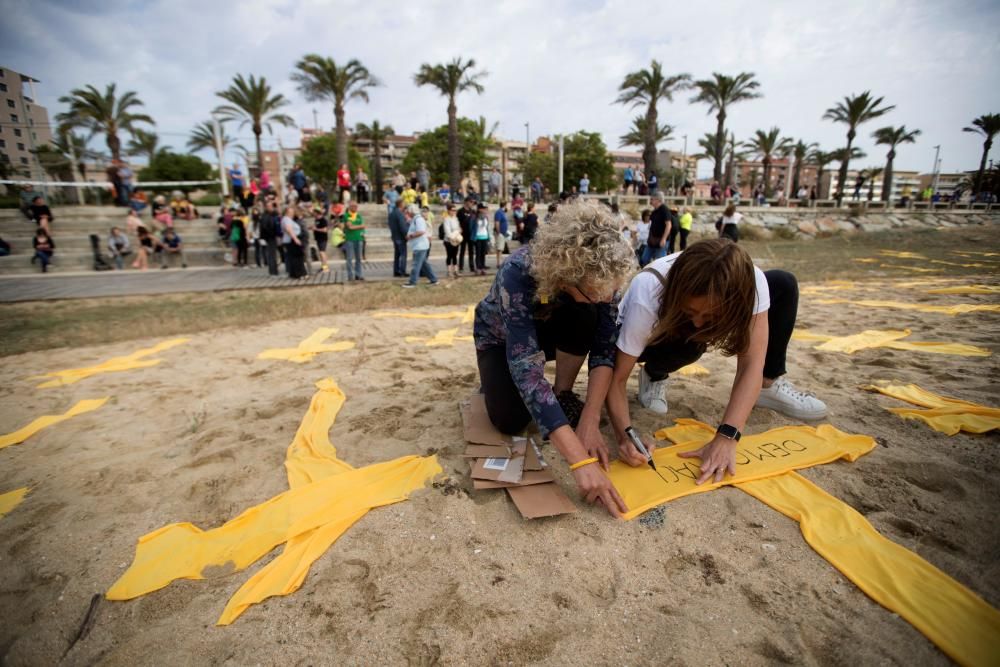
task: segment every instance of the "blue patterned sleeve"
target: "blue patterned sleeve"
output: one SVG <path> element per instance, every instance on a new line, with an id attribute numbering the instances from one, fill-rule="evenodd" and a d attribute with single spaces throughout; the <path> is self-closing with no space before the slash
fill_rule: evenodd
<path id="1" fill-rule="evenodd" d="M 500 311 L 503 322 L 507 330 L 506 349 L 508 364 L 514 383 L 517 387 L 521 397 L 537 425 L 543 437 L 547 437 L 554 430 L 569 423 L 555 396 L 552 388 L 544 376 L 545 355 L 539 344 L 533 316 L 533 306 L 534 286 L 524 267 L 512 264 L 502 268 L 499 283 Z"/>
<path id="2" fill-rule="evenodd" d="M 616 322 L 618 309 L 618 298 L 609 304 L 599 304 L 598 309 L 598 324 L 594 342 L 591 348 L 588 358 L 588 369 L 592 371 L 596 367 L 605 366 L 613 368 L 616 352 L 616 346 L 618 334 L 618 327 Z"/>

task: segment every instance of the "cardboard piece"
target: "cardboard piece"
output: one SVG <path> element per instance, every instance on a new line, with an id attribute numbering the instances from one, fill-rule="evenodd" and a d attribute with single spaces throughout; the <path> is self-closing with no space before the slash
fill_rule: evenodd
<path id="1" fill-rule="evenodd" d="M 548 466 L 540 455 L 540 451 L 533 438 L 529 437 L 527 443 L 525 454 L 525 458 L 524 471 L 539 471 L 544 469 Z"/>
<path id="2" fill-rule="evenodd" d="M 527 471 L 523 473 L 521 480 L 517 483 L 504 482 L 479 479 L 473 479 L 474 489 L 478 490 L 483 489 L 492 489 L 505 488 L 517 486 L 526 486 L 554 482 L 555 479 L 551 472 L 547 470 L 541 471 Z"/>
<path id="3" fill-rule="evenodd" d="M 506 489 L 518 510 L 524 518 L 531 519 L 576 512 L 577 507 L 555 482 L 535 485 L 510 487 Z"/>
<path id="4" fill-rule="evenodd" d="M 509 446 L 513 444 L 513 438 L 498 431 L 490 420 L 485 407 L 485 397 L 481 394 L 473 394 L 470 398 L 460 402 L 460 410 L 462 415 L 464 436 L 468 442 L 477 444 L 499 446 Z"/>
<path id="5" fill-rule="evenodd" d="M 488 445 L 480 445 L 470 444 L 461 456 L 467 458 L 508 458 L 512 455 L 509 447 L 504 447 Z"/>
<path id="6" fill-rule="evenodd" d="M 474 461 L 471 474 L 473 479 L 482 479 L 502 482 L 519 483 L 523 475 L 525 459 L 524 452 L 526 443 L 521 443 L 512 447 L 512 454 L 510 458 L 481 458 Z"/>

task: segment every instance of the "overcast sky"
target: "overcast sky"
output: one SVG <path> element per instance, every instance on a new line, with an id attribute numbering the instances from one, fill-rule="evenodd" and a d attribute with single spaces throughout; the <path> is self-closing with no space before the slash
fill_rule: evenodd
<path id="1" fill-rule="evenodd" d="M 288 78 L 298 58 L 313 51 L 341 62 L 357 57 L 385 84 L 371 92 L 371 103 L 350 102 L 346 122 L 380 120 L 404 135 L 445 123 L 447 103 L 432 89 L 414 87 L 411 77 L 421 64 L 471 56 L 488 74 L 483 95 L 463 94 L 458 101 L 459 115 L 499 121 L 499 136 L 523 141 L 527 121 L 533 137 L 586 129 L 600 131 L 612 150 L 637 112 L 613 103 L 623 76 L 657 58 L 668 73 L 689 73 L 698 79 L 719 73 L 755 72 L 764 98 L 732 106 L 727 124 L 742 141 L 759 128 L 779 127 L 783 134 L 832 149 L 845 145 L 846 128 L 821 119 L 823 112 L 845 96 L 869 89 L 897 109 L 859 129 L 857 145 L 868 154 L 857 166 L 883 165 L 885 149 L 874 145 L 870 132 L 888 124 L 923 130 L 917 144 L 899 148 L 896 169 L 932 170 L 935 145 L 941 144 L 942 171 L 975 169 L 981 156 L 982 139 L 960 130 L 981 114 L 1000 112 L 1000 43 L 1000 4 L 996 0 L 811 2 L 775 0 L 753 3 L 720 0 L 695 3 L 585 0 L 421 1 L 135 0 L 65 1 L 45 0 L 0 0 L 0 64 L 39 79 L 36 94 L 52 115 L 64 108 L 57 100 L 75 86 L 116 82 L 121 90 L 136 90 L 164 143 L 182 149 L 192 125 L 206 119 L 220 100 L 214 96 L 238 73 L 262 75 L 292 101 L 287 110 L 300 126 L 313 126 L 313 108 L 323 129 L 333 125 L 331 104 L 307 102 Z M 686 133 L 689 152 L 697 152 L 697 137 L 716 128 L 704 106 L 689 104 L 692 92 L 681 92 L 672 103 L 660 102 L 660 120 L 675 126 L 676 140 L 661 146 L 681 151 Z M 278 131 L 285 146 L 298 144 L 298 130 Z M 252 132 L 230 128 L 251 149 Z M 265 137 L 265 148 L 277 146 L 277 136 Z"/>

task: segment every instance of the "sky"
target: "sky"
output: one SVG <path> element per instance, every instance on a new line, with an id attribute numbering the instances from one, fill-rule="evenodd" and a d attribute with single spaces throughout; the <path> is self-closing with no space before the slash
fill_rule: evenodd
<path id="1" fill-rule="evenodd" d="M 50 118 L 66 107 L 57 100 L 77 86 L 116 83 L 119 91 L 136 91 L 164 144 L 183 150 L 192 126 L 208 118 L 235 74 L 263 76 L 291 101 L 286 110 L 300 127 L 314 127 L 313 109 L 322 129 L 333 127 L 332 103 L 307 101 L 289 77 L 297 61 L 308 52 L 331 57 L 340 64 L 356 57 L 384 84 L 370 91 L 370 104 L 352 100 L 345 111 L 348 125 L 377 120 L 406 135 L 446 123 L 446 102 L 434 89 L 415 87 L 412 77 L 422 63 L 443 63 L 456 57 L 473 58 L 486 73 L 484 94 L 464 93 L 458 99 L 458 114 L 499 123 L 498 137 L 523 141 L 528 122 L 532 138 L 580 130 L 599 131 L 613 151 L 638 111 L 614 103 L 623 77 L 657 59 L 667 73 L 706 78 L 713 73 L 754 72 L 763 97 L 731 106 L 726 126 L 741 140 L 775 125 L 785 135 L 831 150 L 846 145 L 846 127 L 821 119 L 824 112 L 846 96 L 870 90 L 896 109 L 859 129 L 855 144 L 869 156 L 851 164 L 860 167 L 884 165 L 886 148 L 875 145 L 870 133 L 886 124 L 922 130 L 916 144 L 899 147 L 894 167 L 931 172 L 938 144 L 943 172 L 977 169 L 984 140 L 961 129 L 982 114 L 1000 112 L 1000 44 L 994 28 L 1000 21 L 1000 3 L 995 0 L 821 2 L 773 0 L 755 3 L 721 0 L 707 3 L 577 0 L 438 1 L 204 0 L 0 0 L 0 65 L 37 78 L 37 101 L 49 109 Z M 680 151 L 697 152 L 697 138 L 715 130 L 715 119 L 703 104 L 689 104 L 693 91 L 683 91 L 659 105 L 660 121 L 674 126 L 674 139 L 660 147 Z M 298 129 L 279 129 L 264 138 L 264 149 L 299 145 Z M 231 124 L 227 131 L 252 150 L 253 132 Z M 699 174 L 711 173 L 711 163 L 702 160 Z M 996 146 L 989 157 L 1000 159 Z"/>

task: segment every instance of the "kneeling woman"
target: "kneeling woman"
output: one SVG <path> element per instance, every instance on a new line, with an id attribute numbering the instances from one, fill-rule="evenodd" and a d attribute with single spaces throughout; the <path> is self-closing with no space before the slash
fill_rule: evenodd
<path id="1" fill-rule="evenodd" d="M 570 465 L 577 485 L 588 502 L 600 500 L 613 516 L 627 509 L 605 473 L 609 452 L 599 429 L 600 412 L 611 381 L 615 349 L 617 308 L 616 295 L 636 268 L 634 254 L 619 232 L 617 222 L 605 207 L 583 202 L 560 207 L 550 223 L 540 227 L 531 244 L 515 251 L 502 265 L 488 294 L 476 307 L 474 334 L 482 389 L 489 418 L 500 431 L 509 434 L 519 433 L 534 419 L 543 437 L 548 437 Z M 589 354 L 589 378 L 585 404 L 572 391 L 575 379 Z M 545 379 L 544 365 L 555 359 L 555 387 Z"/>
<path id="2" fill-rule="evenodd" d="M 825 404 L 810 394 L 800 391 L 784 378 L 786 351 L 796 320 L 798 297 L 797 282 L 792 274 L 777 270 L 763 272 L 754 265 L 748 253 L 729 239 L 701 241 L 684 251 L 655 261 L 633 279 L 620 304 L 620 328 L 612 386 L 608 396 L 608 412 L 618 437 L 620 457 L 632 465 L 643 465 L 645 460 L 624 435 L 630 421 L 625 385 L 636 361 L 645 362 L 639 377 L 639 402 L 645 407 L 660 414 L 667 414 L 666 390 L 669 374 L 697 360 L 711 346 L 737 357 L 737 369 L 729 401 L 720 421 L 716 437 L 702 448 L 686 455 L 701 458 L 700 484 L 712 477 L 719 482 L 727 472 L 735 475 L 735 449 L 742 429 L 754 405 L 774 409 L 798 420 L 822 419 L 827 411 Z"/>

